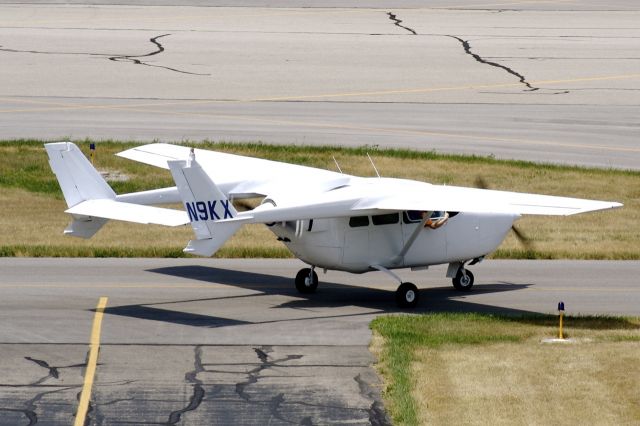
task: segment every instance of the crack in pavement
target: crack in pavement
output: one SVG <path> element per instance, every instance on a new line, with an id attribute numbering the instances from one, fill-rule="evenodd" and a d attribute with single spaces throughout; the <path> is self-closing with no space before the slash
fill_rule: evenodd
<path id="1" fill-rule="evenodd" d="M 202 346 L 196 346 L 194 349 L 194 370 L 186 373 L 185 378 L 186 381 L 193 384 L 193 393 L 187 406 L 179 410 L 174 411 L 170 413 L 169 418 L 166 425 L 176 425 L 181 419 L 182 414 L 187 412 L 196 410 L 202 402 L 206 393 L 202 385 L 203 384 L 201 380 L 197 378 L 197 375 L 202 372 L 206 371 L 202 364 Z"/>
<path id="2" fill-rule="evenodd" d="M 363 397 L 373 401 L 368 410 L 370 424 L 373 426 L 384 426 L 391 425 L 391 423 L 387 417 L 383 406 L 376 393 L 369 383 L 362 379 L 361 374 L 357 374 L 354 378 L 359 387 L 360 393 Z"/>
<path id="3" fill-rule="evenodd" d="M 37 424 L 38 420 L 36 412 L 38 402 L 47 395 L 73 389 L 81 386 L 77 385 L 75 386 L 68 386 L 53 390 L 38 393 L 31 399 L 25 402 L 25 408 L 26 406 L 25 414 L 28 418 L 30 422 L 27 426 L 32 426 Z M 27 415 L 27 411 L 33 415 L 31 416 Z"/>
<path id="4" fill-rule="evenodd" d="M 247 381 L 243 382 L 236 383 L 235 389 L 237 394 L 244 400 L 248 402 L 250 401 L 250 396 L 245 392 L 245 388 L 250 385 L 258 382 L 259 379 L 258 376 L 262 371 L 262 370 L 270 368 L 271 366 L 268 360 L 268 353 L 272 352 L 272 346 L 263 346 L 263 349 L 257 348 L 253 348 L 256 354 L 261 362 L 261 364 L 246 373 L 247 375 Z"/>
<path id="5" fill-rule="evenodd" d="M 32 385 L 38 385 L 46 380 L 50 377 L 57 379 L 59 378 L 59 372 L 57 367 L 53 367 L 49 365 L 46 361 L 42 360 L 35 359 L 28 356 L 25 357 L 25 359 L 31 361 L 44 368 L 48 370 L 48 375 L 43 377 L 35 382 L 32 383 Z"/>
<path id="6" fill-rule="evenodd" d="M 247 372 L 247 381 L 236 383 L 235 388 L 237 394 L 248 403 L 263 404 L 263 402 L 257 401 L 252 401 L 250 396 L 245 392 L 245 388 L 259 381 L 261 372 L 276 366 L 280 363 L 296 359 L 301 359 L 304 355 L 288 355 L 283 358 L 269 361 L 269 353 L 273 352 L 272 346 L 264 346 L 261 348 L 253 348 L 253 349 L 261 363 L 256 367 Z M 295 423 L 283 417 L 279 410 L 281 405 L 286 401 L 283 392 L 279 394 L 270 399 L 267 404 L 271 414 L 275 418 L 283 422 L 288 423 L 295 424 Z M 308 421 L 311 422 L 310 416 Z"/>
<path id="7" fill-rule="evenodd" d="M 473 57 L 477 62 L 505 70 L 508 73 L 517 77 L 520 82 L 528 88 L 524 90 L 531 92 L 540 90 L 540 88 L 531 85 L 524 76 L 511 68 L 496 62 L 490 61 L 471 51 L 471 46 L 469 41 L 453 35 L 444 34 L 443 36 L 452 38 L 460 42 L 464 49 L 465 53 Z M 387 12 L 387 16 L 394 22 L 394 25 L 408 31 L 415 36 L 419 34 L 413 29 L 402 24 L 403 21 L 398 18 L 393 12 Z M 569 93 L 566 91 L 559 91 L 552 94 L 564 94 Z"/>
<path id="8" fill-rule="evenodd" d="M 33 362 L 39 366 L 48 370 L 48 374 L 33 382 L 23 385 L 5 385 L 8 387 L 26 387 L 49 388 L 54 387 L 54 390 L 49 390 L 37 393 L 34 397 L 28 400 L 24 404 L 25 408 L 23 409 L 0 407 L 0 411 L 13 412 L 23 413 L 29 422 L 27 426 L 32 426 L 38 424 L 38 417 L 36 411 L 38 402 L 47 395 L 80 387 L 80 385 L 42 385 L 42 383 L 52 376 L 55 379 L 59 379 L 59 373 L 58 369 L 67 368 L 77 368 L 87 366 L 84 363 L 61 367 L 50 366 L 48 362 L 30 357 L 26 355 L 25 359 Z"/>
<path id="9" fill-rule="evenodd" d="M 280 409 L 280 405 L 284 402 L 285 398 L 284 397 L 284 393 L 280 393 L 274 397 L 270 400 L 268 405 L 271 415 L 275 418 L 281 421 L 288 423 L 293 423 L 283 417 L 279 410 Z"/>
<path id="10" fill-rule="evenodd" d="M 300 423 L 301 426 L 313 426 L 312 418 L 308 416 L 303 418 Z"/>
<path id="11" fill-rule="evenodd" d="M 114 62 L 129 62 L 133 64 L 165 69 L 171 71 L 184 74 L 202 76 L 209 76 L 212 74 L 206 73 L 196 73 L 165 66 L 153 64 L 150 64 L 137 58 L 144 58 L 156 55 L 165 51 L 164 47 L 157 39 L 171 35 L 172 34 L 164 34 L 150 38 L 149 41 L 155 45 L 157 49 L 148 53 L 140 55 L 116 55 L 104 53 L 84 52 L 61 52 L 49 51 L 25 50 L 6 48 L 0 45 L 0 52 L 17 53 L 25 53 L 49 55 L 61 55 L 84 56 L 94 56 L 106 58 Z"/>
<path id="12" fill-rule="evenodd" d="M 316 394 L 333 393 L 330 383 L 319 383 L 321 390 L 315 390 L 313 385 L 309 388 L 310 375 L 292 376 L 284 371 L 292 366 L 296 372 L 301 368 L 335 366 L 328 363 L 312 363 L 305 366 L 290 360 L 306 359 L 304 355 L 282 352 L 274 346 L 243 346 L 244 355 L 249 351 L 249 360 L 233 358 L 221 365 L 230 366 L 230 370 L 216 368 L 216 363 L 208 363 L 204 350 L 208 345 L 190 345 L 190 349 L 186 356 L 187 367 L 180 385 L 182 391 L 178 400 L 150 399 L 137 393 L 133 394 L 126 388 L 116 388 L 113 398 L 102 403 L 98 400 L 104 397 L 105 393 L 96 396 L 90 405 L 86 424 L 100 425 L 105 424 L 177 425 L 187 422 L 201 422 L 207 412 L 222 410 L 225 419 L 233 419 L 243 415 L 249 419 L 262 418 L 264 423 L 312 425 L 341 421 L 379 425 L 389 424 L 378 420 L 385 414 L 379 411 L 374 398 L 379 396 L 374 385 L 367 389 L 367 381 L 374 380 L 369 372 L 363 372 L 354 379 L 355 372 L 343 376 L 347 381 L 355 380 L 359 386 L 348 386 L 350 394 L 356 398 L 357 407 L 335 397 L 325 401 L 323 395 L 316 401 Z M 51 365 L 47 361 L 30 358 L 28 365 L 44 369 L 32 379 L 42 384 L 35 385 L 41 393 L 28 395 L 31 399 L 25 403 L 0 405 L 0 416 L 11 417 L 16 424 L 35 425 L 50 422 L 49 412 L 58 398 L 50 398 L 48 394 L 58 392 L 60 396 L 80 389 L 81 385 L 64 385 L 60 382 L 65 377 L 62 367 Z M 158 419 L 147 418 L 129 419 L 125 416 L 132 416 L 128 403 L 122 410 L 116 404 L 137 401 L 132 405 L 167 407 Z M 213 382 L 202 374 L 216 372 L 236 374 L 236 379 L 219 384 Z M 294 383 L 277 377 L 303 377 L 301 392 L 296 389 Z M 335 365 L 339 367 L 353 367 L 360 371 L 368 365 L 357 363 L 353 365 Z M 132 381 L 105 382 L 118 386 L 136 382 Z M 39 376 L 53 377 L 57 370 L 58 378 L 43 382 Z M 236 365 L 246 365 L 245 369 L 239 369 Z M 198 411 L 191 414 L 184 414 L 194 410 Z M 102 408 L 111 405 L 111 409 Z"/>
<path id="13" fill-rule="evenodd" d="M 170 35 L 172 34 L 164 34 L 162 35 L 156 36 L 149 39 L 150 42 L 157 46 L 157 50 L 141 55 L 126 55 L 112 56 L 107 59 L 117 62 L 130 62 L 137 65 L 142 65 L 152 67 L 160 68 L 180 73 L 192 75 L 208 76 L 211 74 L 206 74 L 190 72 L 170 67 L 159 65 L 150 64 L 137 58 L 144 58 L 153 56 L 158 54 L 164 52 L 165 48 L 161 43 L 156 40 Z"/>
<path id="14" fill-rule="evenodd" d="M 387 12 L 387 17 L 394 22 L 394 25 L 407 31 L 408 31 L 414 35 L 418 35 L 416 31 L 406 26 L 400 24 L 404 21 L 397 18 L 397 16 L 391 12 Z"/>
<path id="15" fill-rule="evenodd" d="M 98 404 L 96 404 L 95 409 L 95 419 L 94 421 L 97 426 L 103 425 L 106 419 L 100 410 L 103 407 L 117 404 L 121 402 L 126 402 L 135 401 L 134 396 L 129 398 L 124 398 L 116 399 Z"/>
<path id="16" fill-rule="evenodd" d="M 469 41 L 453 35 L 445 35 L 460 42 L 464 49 L 465 53 L 473 57 L 477 62 L 502 69 L 510 74 L 516 76 L 522 84 L 523 84 L 529 89 L 525 89 L 525 91 L 536 91 L 540 89 L 539 87 L 535 87 L 530 84 L 523 75 L 508 67 L 499 63 L 486 60 L 479 55 L 471 51 L 471 46 Z"/>
<path id="17" fill-rule="evenodd" d="M 37 421 L 37 416 L 35 412 L 31 410 L 25 409 L 19 409 L 0 407 L 0 412 L 11 412 L 22 413 L 29 421 L 28 426 L 36 425 Z"/>
<path id="18" fill-rule="evenodd" d="M 107 54 L 87 52 L 63 52 L 47 51 L 27 50 L 13 49 L 9 48 L 5 48 L 0 45 L 0 51 L 4 52 L 13 53 L 26 53 L 48 55 L 60 55 L 83 56 L 91 56 L 108 57 L 112 55 Z"/>

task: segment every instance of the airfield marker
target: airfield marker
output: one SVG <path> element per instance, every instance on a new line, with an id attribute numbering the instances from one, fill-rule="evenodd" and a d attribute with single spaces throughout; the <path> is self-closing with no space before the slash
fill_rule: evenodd
<path id="1" fill-rule="evenodd" d="M 95 150 L 96 148 L 95 143 L 90 143 L 90 157 L 91 163 L 93 166 L 94 162 Z"/>
<path id="2" fill-rule="evenodd" d="M 563 322 L 564 306 L 564 302 L 560 301 L 558 304 L 559 320 L 559 339 L 564 339 L 563 334 Z"/>

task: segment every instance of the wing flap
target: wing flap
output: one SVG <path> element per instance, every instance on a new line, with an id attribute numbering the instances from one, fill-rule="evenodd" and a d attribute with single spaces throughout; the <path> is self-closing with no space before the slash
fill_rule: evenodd
<path id="1" fill-rule="evenodd" d="M 86 216 L 125 221 L 144 224 L 155 224 L 169 226 L 177 226 L 189 223 L 187 212 L 170 209 L 120 202 L 109 199 L 97 199 L 82 202 L 65 211 L 73 215 Z"/>

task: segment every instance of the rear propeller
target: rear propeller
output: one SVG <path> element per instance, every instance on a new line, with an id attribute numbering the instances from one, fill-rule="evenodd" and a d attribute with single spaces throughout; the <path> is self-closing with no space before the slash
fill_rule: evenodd
<path id="1" fill-rule="evenodd" d="M 517 227 L 513 224 L 511 228 L 516 238 L 522 245 L 526 251 L 534 251 L 534 246 L 532 240 L 528 237 Z M 475 186 L 480 189 L 491 189 L 486 180 L 482 177 L 478 176 L 475 181 Z"/>
<path id="2" fill-rule="evenodd" d="M 248 202 L 242 199 L 237 199 L 232 201 L 234 205 L 238 211 L 245 211 L 252 210 L 256 207 L 254 206 Z"/>

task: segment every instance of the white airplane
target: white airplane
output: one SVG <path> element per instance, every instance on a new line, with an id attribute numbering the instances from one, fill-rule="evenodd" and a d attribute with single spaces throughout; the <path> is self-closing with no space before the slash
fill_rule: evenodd
<path id="1" fill-rule="evenodd" d="M 465 266 L 478 263 L 499 246 L 520 215 L 567 215 L 619 207 L 621 203 L 451 186 L 443 186 L 405 179 L 359 177 L 341 173 L 261 159 L 159 143 L 136 147 L 117 154 L 122 157 L 169 170 L 177 186 L 147 191 L 117 195 L 76 146 L 71 142 L 46 143 L 51 168 L 56 175 L 73 219 L 64 234 L 90 239 L 109 219 L 139 223 L 177 226 L 191 223 L 195 236 L 183 250 L 187 253 L 211 257 L 243 224 L 264 223 L 292 253 L 310 266 L 299 271 L 294 282 L 300 293 L 313 293 L 318 285 L 317 268 L 362 273 L 375 270 L 384 272 L 400 284 L 396 292 L 398 306 L 408 308 L 417 306 L 419 293 L 416 285 L 403 281 L 391 270 L 402 268 L 425 269 L 432 265 L 448 264 L 447 274 L 456 290 L 469 291 L 474 284 L 474 276 Z M 262 204 L 249 211 L 239 212 L 234 208 L 233 200 L 262 197 Z M 185 211 L 152 206 L 167 203 L 183 203 Z"/>

